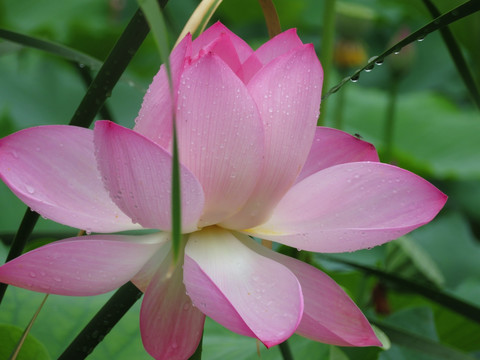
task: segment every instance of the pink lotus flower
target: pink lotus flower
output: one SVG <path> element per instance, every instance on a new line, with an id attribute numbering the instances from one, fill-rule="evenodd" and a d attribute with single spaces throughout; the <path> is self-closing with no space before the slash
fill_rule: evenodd
<path id="1" fill-rule="evenodd" d="M 321 93 L 322 69 L 311 44 L 303 45 L 293 29 L 282 33 L 255 51 L 218 22 L 192 42 L 189 35 L 175 48 L 170 58 L 176 99 L 170 98 L 164 67 L 156 76 L 146 95 L 133 131 L 107 121 L 98 121 L 93 130 L 67 126 L 42 126 L 21 131 L 0 140 L 0 176 L 13 192 L 35 211 L 57 222 L 96 233 L 104 233 L 143 228 L 160 229 L 158 233 L 143 235 L 92 235 L 67 239 L 34 250 L 0 267 L 0 281 L 40 292 L 80 296 L 108 292 L 131 280 L 145 293 L 140 316 L 141 333 L 146 350 L 156 359 L 186 359 L 193 353 L 201 337 L 205 314 L 236 333 L 257 338 L 268 347 L 281 343 L 295 332 L 314 340 L 342 346 L 376 346 L 381 345 L 362 313 L 338 285 L 326 275 L 312 266 L 262 247 L 248 235 L 311 251 L 324 252 L 343 252 L 372 247 L 396 238 L 430 221 L 444 205 L 447 197 L 427 182 L 410 172 L 380 162 L 373 146 L 340 131 L 316 126 Z M 169 110 L 175 104 L 181 165 L 182 221 L 185 242 L 183 264 L 173 265 L 169 242 L 172 132 Z"/>

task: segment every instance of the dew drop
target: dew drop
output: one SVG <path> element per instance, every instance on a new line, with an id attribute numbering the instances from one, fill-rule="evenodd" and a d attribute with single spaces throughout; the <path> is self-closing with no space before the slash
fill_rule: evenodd
<path id="1" fill-rule="evenodd" d="M 25 187 L 28 193 L 32 194 L 36 191 L 35 190 L 32 186 L 28 185 L 25 186 Z"/>
<path id="2" fill-rule="evenodd" d="M 29 276 L 33 278 L 34 278 L 38 275 L 36 273 L 32 271 L 32 272 L 29 273 Z"/>
<path id="3" fill-rule="evenodd" d="M 354 75 L 350 78 L 350 81 L 356 83 L 354 82 L 358 82 L 360 75 L 358 74 Z"/>
<path id="4" fill-rule="evenodd" d="M 374 68 L 374 64 L 373 63 L 369 65 L 365 68 L 366 73 L 367 72 L 371 72 Z"/>

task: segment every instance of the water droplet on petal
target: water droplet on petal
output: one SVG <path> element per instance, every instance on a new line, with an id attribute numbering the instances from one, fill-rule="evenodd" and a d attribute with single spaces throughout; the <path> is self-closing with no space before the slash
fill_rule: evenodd
<path id="1" fill-rule="evenodd" d="M 36 191 L 35 190 L 32 186 L 28 185 L 25 185 L 25 187 L 28 193 L 32 194 Z"/>

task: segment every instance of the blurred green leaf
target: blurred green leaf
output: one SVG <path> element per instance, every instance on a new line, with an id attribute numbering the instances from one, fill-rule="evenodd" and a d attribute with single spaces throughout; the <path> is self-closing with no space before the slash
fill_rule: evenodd
<path id="1" fill-rule="evenodd" d="M 349 360 L 348 356 L 339 348 L 335 346 L 331 345 L 330 348 L 329 360 Z"/>
<path id="2" fill-rule="evenodd" d="M 438 308 L 434 308 L 435 317 L 438 335 L 441 342 L 463 350 L 464 351 L 480 351 L 480 328 L 479 324 L 473 322 L 453 312 Z M 480 285 L 478 282 L 476 286 Z"/>
<path id="3" fill-rule="evenodd" d="M 374 323 L 387 334 L 393 344 L 403 347 L 397 350 L 393 347 L 388 351 L 381 354 L 379 359 L 389 359 L 389 351 L 403 353 L 406 359 L 427 359 L 436 360 L 440 359 L 457 360 L 473 360 L 474 358 L 469 355 L 455 349 L 445 346 L 438 341 L 432 311 L 428 308 L 417 308 L 413 309 L 408 309 L 404 311 L 398 312 L 380 322 L 375 321 Z"/>
<path id="4" fill-rule="evenodd" d="M 453 290 L 468 278 L 475 278 L 480 279 L 480 268 L 479 264 L 480 254 L 480 245 L 472 235 L 467 221 L 464 216 L 458 213 L 450 212 L 438 218 L 427 226 L 418 229 L 409 236 L 413 239 L 429 253 L 432 258 L 434 258 L 446 280 L 445 285 L 447 289 Z M 473 302 L 475 299 L 466 298 Z"/>
<path id="5" fill-rule="evenodd" d="M 376 276 L 382 280 L 400 287 L 405 291 L 421 295 L 431 300 L 480 324 L 480 308 L 470 303 L 448 293 L 398 276 L 373 267 L 357 264 L 353 262 L 330 256 L 322 255 L 318 255 L 318 258 L 325 258 L 343 263 L 365 272 L 365 273 Z"/>
<path id="6" fill-rule="evenodd" d="M 265 360 L 277 360 L 282 359 L 278 345 L 267 350 L 265 346 L 254 339 L 236 334 L 226 329 L 207 317 L 205 325 L 203 344 L 203 358 L 209 360 L 258 360 L 260 355 L 260 359 Z M 312 359 L 312 354 L 315 354 L 313 359 L 328 359 L 330 355 L 330 345 L 315 342 L 297 335 L 293 335 L 288 341 L 294 359 L 298 360 L 305 359 Z"/>
<path id="7" fill-rule="evenodd" d="M 40 39 L 35 37 L 14 32 L 3 29 L 0 29 L 0 38 L 20 44 L 29 47 L 38 49 L 71 61 L 73 61 L 96 70 L 100 69 L 102 62 L 88 55 L 60 44 Z"/>
<path id="8" fill-rule="evenodd" d="M 380 54 L 372 57 L 369 60 L 362 68 L 357 70 L 351 75 L 343 79 L 335 86 L 322 95 L 322 99 L 325 99 L 337 91 L 347 83 L 350 81 L 358 81 L 360 74 L 364 71 L 370 71 L 380 62 L 382 64 L 386 57 L 392 54 L 400 52 L 402 48 L 420 39 L 423 40 L 425 36 L 451 23 L 459 20 L 480 10 L 480 3 L 475 0 L 470 0 L 443 14 L 439 17 L 420 28 Z"/>
<path id="9" fill-rule="evenodd" d="M 1 341 L 0 352 L 0 359 L 9 359 L 12 352 L 17 346 L 18 341 L 23 333 L 23 329 L 17 326 L 6 324 L 0 324 L 0 337 Z M 51 359 L 44 345 L 34 337 L 32 335 L 28 335 L 16 359 L 19 360 L 47 360 Z"/>
<path id="10" fill-rule="evenodd" d="M 371 325 L 373 330 L 374 330 L 375 334 L 382 344 L 382 349 L 387 350 L 389 350 L 391 346 L 391 342 L 387 335 L 379 328 L 377 326 L 373 325 Z"/>
<path id="11" fill-rule="evenodd" d="M 0 137 L 3 137 L 8 135 L 14 132 L 15 127 L 14 122 L 13 122 L 9 112 L 8 109 L 4 108 L 0 113 Z"/>
<path id="12" fill-rule="evenodd" d="M 454 34 L 462 44 L 464 49 L 468 51 L 470 59 L 474 62 L 472 68 L 477 82 L 477 86 L 480 85 L 480 66 L 478 66 L 478 59 L 480 59 L 480 48 L 478 45 L 478 40 L 480 36 L 480 13 L 477 12 L 468 17 L 454 23 L 453 23 L 451 27 Z M 464 0 L 435 0 L 433 1 L 442 12 L 450 10 L 453 7 L 464 3 Z"/>
<path id="13" fill-rule="evenodd" d="M 477 111 L 460 110 L 446 98 L 427 92 L 399 95 L 396 117 L 396 126 L 394 134 L 394 152 L 393 156 L 399 166 L 409 169 L 424 176 L 429 176 L 439 179 L 480 179 L 480 143 L 477 138 L 480 131 L 480 116 Z M 347 131 L 354 133 L 360 133 L 364 138 L 380 148 L 383 140 L 384 118 L 387 96 L 383 91 L 353 85 L 346 94 L 345 122 Z"/>
<path id="14" fill-rule="evenodd" d="M 461 51 L 460 47 L 449 28 L 448 26 L 439 30 L 446 45 L 454 63 L 472 98 L 480 111 L 480 95 L 467 63 Z M 439 11 L 431 0 L 423 0 L 423 2 L 434 18 L 441 16 Z"/>
<path id="15" fill-rule="evenodd" d="M 398 273 L 401 269 L 403 276 L 406 276 L 405 267 L 409 267 L 412 270 L 408 277 L 417 279 L 422 276 L 423 276 L 438 287 L 444 284 L 445 280 L 441 272 L 436 263 L 426 250 L 413 241 L 413 239 L 406 235 L 388 244 L 389 253 L 386 262 L 387 265 L 386 270 L 393 273 Z"/>
<path id="16" fill-rule="evenodd" d="M 409 311 L 413 308 L 417 308 L 432 309 L 434 316 L 436 331 L 441 342 L 466 352 L 476 351 L 480 351 L 480 324 L 471 320 L 470 318 L 458 314 L 436 303 L 417 295 L 393 290 L 389 290 L 388 300 L 395 315 L 398 311 L 401 314 L 404 310 Z M 408 326 L 415 328 L 415 323 L 412 323 Z"/>

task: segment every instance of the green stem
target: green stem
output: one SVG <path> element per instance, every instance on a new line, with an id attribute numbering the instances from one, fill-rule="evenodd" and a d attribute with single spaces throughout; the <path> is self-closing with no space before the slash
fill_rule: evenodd
<path id="1" fill-rule="evenodd" d="M 335 34 L 335 0 L 325 0 L 324 5 L 322 36 L 321 56 L 320 57 L 324 73 L 323 86 L 324 90 L 328 89 L 330 76 L 332 69 Z M 326 113 L 326 103 L 322 102 L 321 111 L 317 125 L 324 125 Z"/>
<path id="2" fill-rule="evenodd" d="M 58 359 L 61 360 L 82 360 L 86 358 L 118 322 L 123 316 L 135 303 L 143 294 L 137 287 L 130 282 L 119 288 L 115 293 L 92 319 L 62 354 Z"/>
<path id="3" fill-rule="evenodd" d="M 29 334 L 32 327 L 47 299 L 49 295 L 50 294 L 46 294 L 40 305 L 34 314 L 31 320 L 25 329 L 21 337 L 18 342 L 16 347 L 13 351 L 9 358 L 9 360 L 16 360 L 19 354 L 26 339 Z"/>
<path id="4" fill-rule="evenodd" d="M 278 345 L 282 356 L 283 360 L 294 360 L 290 347 L 288 343 L 288 340 L 286 340 Z"/>
<path id="5" fill-rule="evenodd" d="M 392 84 L 389 88 L 389 97 L 385 121 L 384 141 L 385 147 L 385 153 L 383 161 L 389 164 L 392 160 L 393 155 L 393 151 L 395 124 L 395 113 L 397 104 L 398 84 L 398 80 L 399 80 L 397 76 L 393 76 Z"/>

